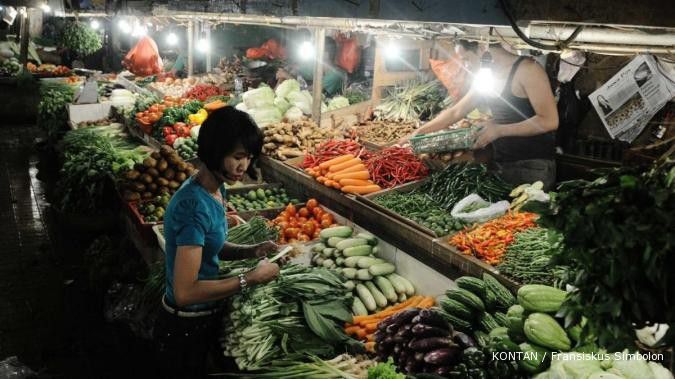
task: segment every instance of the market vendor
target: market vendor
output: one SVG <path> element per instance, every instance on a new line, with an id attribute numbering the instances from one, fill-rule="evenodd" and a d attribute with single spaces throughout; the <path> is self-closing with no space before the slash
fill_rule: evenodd
<path id="1" fill-rule="evenodd" d="M 196 175 L 187 179 L 171 199 L 164 217 L 164 232 L 166 243 L 166 291 L 162 301 L 163 309 L 155 325 L 154 336 L 157 342 L 163 378 L 204 377 L 209 349 L 216 345 L 220 322 L 222 318 L 220 300 L 243 291 L 250 287 L 271 281 L 279 275 L 279 266 L 264 259 L 252 271 L 232 278 L 218 279 L 219 260 L 233 260 L 264 257 L 278 248 L 273 242 L 266 242 L 256 245 L 239 245 L 227 242 L 228 228 L 225 213 L 225 198 L 224 183 L 232 184 L 242 179 L 245 173 L 255 178 L 252 162 L 260 155 L 263 142 L 261 131 L 248 115 L 231 107 L 226 107 L 211 113 L 208 119 L 202 124 L 198 140 L 198 157 L 204 164 Z"/>
<path id="2" fill-rule="evenodd" d="M 555 131 L 558 126 L 558 115 L 557 108 L 548 77 L 544 69 L 531 58 L 511 54 L 500 43 L 489 45 L 492 62 L 491 66 L 495 83 L 496 93 L 482 95 L 475 86 L 461 100 L 416 131 L 413 136 L 442 130 L 460 120 L 468 113 L 480 105 L 488 106 L 494 118 L 482 124 L 473 149 L 483 149 L 491 145 L 493 152 L 493 157 L 490 167 L 513 185 L 543 181 L 546 189 L 552 189 L 556 178 L 555 153 Z M 489 47 L 475 42 L 460 40 L 456 48 L 457 54 L 468 64 L 470 72 L 478 72 L 480 58 Z"/>

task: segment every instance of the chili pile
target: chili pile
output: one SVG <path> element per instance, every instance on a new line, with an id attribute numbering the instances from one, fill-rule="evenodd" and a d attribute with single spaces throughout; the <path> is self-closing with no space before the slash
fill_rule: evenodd
<path id="1" fill-rule="evenodd" d="M 362 159 L 363 161 L 367 161 L 371 157 L 371 153 L 358 143 L 352 140 L 328 140 L 317 147 L 314 153 L 306 155 L 301 165 L 302 168 L 308 168 L 315 167 L 322 163 L 343 155 L 351 154 Z"/>
<path id="2" fill-rule="evenodd" d="M 391 147 L 382 150 L 374 155 L 366 162 L 366 166 L 371 175 L 371 180 L 377 184 L 384 188 L 390 188 L 395 186 L 413 181 L 422 179 L 428 175 L 429 171 L 423 162 L 417 158 L 409 148 Z"/>

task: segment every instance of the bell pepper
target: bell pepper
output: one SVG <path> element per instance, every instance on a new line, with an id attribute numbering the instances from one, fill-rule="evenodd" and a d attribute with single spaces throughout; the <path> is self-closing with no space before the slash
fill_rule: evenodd
<path id="1" fill-rule="evenodd" d="M 167 145 L 173 146 L 173 145 L 178 137 L 177 135 L 173 134 L 171 135 L 165 136 L 165 141 Z"/>
<path id="2" fill-rule="evenodd" d="M 162 130 L 162 134 L 165 138 L 170 135 L 176 134 L 173 128 L 169 127 L 163 127 Z"/>

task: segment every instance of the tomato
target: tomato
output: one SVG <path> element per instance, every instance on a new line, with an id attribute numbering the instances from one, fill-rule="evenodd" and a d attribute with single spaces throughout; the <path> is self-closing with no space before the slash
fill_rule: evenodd
<path id="1" fill-rule="evenodd" d="M 292 227 L 285 230 L 284 234 L 286 238 L 291 239 L 297 238 L 298 235 L 300 231 L 298 228 Z"/>
<path id="2" fill-rule="evenodd" d="M 307 201 L 306 206 L 310 212 L 311 211 L 315 208 L 318 207 L 319 204 L 317 200 L 313 198 L 311 198 Z"/>
<path id="3" fill-rule="evenodd" d="M 289 244 L 293 244 L 298 242 L 297 239 L 293 238 L 291 239 L 290 239 L 286 242 Z"/>
<path id="4" fill-rule="evenodd" d="M 154 104 L 150 106 L 149 109 L 150 112 L 157 112 L 159 109 L 158 104 Z"/>
<path id="5" fill-rule="evenodd" d="M 316 229 L 316 226 L 311 222 L 304 222 L 306 223 L 302 224 L 302 232 L 307 235 L 311 237 L 314 233 Z"/>
<path id="6" fill-rule="evenodd" d="M 288 220 L 290 216 L 286 211 L 283 211 L 279 213 L 278 217 L 281 218 L 282 218 L 288 221 Z"/>
<path id="7" fill-rule="evenodd" d="M 313 209 L 312 212 L 315 218 L 320 219 L 324 212 L 323 208 L 317 207 Z"/>
<path id="8" fill-rule="evenodd" d="M 298 217 L 297 219 L 298 223 L 304 224 L 304 223 L 308 221 L 309 220 L 305 217 Z"/>
<path id="9" fill-rule="evenodd" d="M 293 228 L 297 228 L 300 227 L 301 224 L 296 220 L 298 219 L 291 219 L 289 223 L 289 227 Z"/>
<path id="10" fill-rule="evenodd" d="M 303 233 L 299 233 L 301 234 L 298 234 L 298 241 L 302 242 L 306 242 L 311 240 L 311 237 L 310 239 L 309 235 Z"/>
<path id="11" fill-rule="evenodd" d="M 332 223 L 328 220 L 327 219 L 323 219 L 321 222 L 321 228 L 324 229 L 325 229 L 330 227 Z"/>
<path id="12" fill-rule="evenodd" d="M 136 113 L 135 117 L 137 118 L 135 119 L 139 119 L 143 117 L 144 117 L 145 113 L 143 112 L 139 112 L 137 113 Z"/>
<path id="13" fill-rule="evenodd" d="M 317 228 L 314 232 L 312 236 L 313 238 L 311 239 L 318 239 L 320 236 L 321 229 L 319 228 Z"/>
<path id="14" fill-rule="evenodd" d="M 308 208 L 304 207 L 298 211 L 298 215 L 301 217 L 303 217 L 307 218 L 310 214 L 310 212 Z"/>
<path id="15" fill-rule="evenodd" d="M 278 226 L 283 230 L 287 229 L 289 227 L 289 223 L 286 221 L 282 221 L 278 223 Z"/>
<path id="16" fill-rule="evenodd" d="M 322 215 L 321 218 L 322 224 L 324 220 L 328 221 L 331 225 L 334 221 L 334 219 L 332 215 L 328 213 L 326 213 Z"/>

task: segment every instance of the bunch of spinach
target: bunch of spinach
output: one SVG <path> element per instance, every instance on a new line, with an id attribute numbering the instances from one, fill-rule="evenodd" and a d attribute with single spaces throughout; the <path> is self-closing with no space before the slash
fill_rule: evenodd
<path id="1" fill-rule="evenodd" d="M 567 281 L 575 287 L 560 313 L 568 325 L 577 322 L 583 314 L 589 320 L 584 332 L 597 335 L 602 346 L 620 348 L 632 345 L 635 338 L 633 329 L 652 323 L 665 323 L 675 328 L 675 253 L 675 160 L 668 160 L 657 164 L 644 173 L 635 167 L 614 169 L 592 182 L 581 180 L 565 182 L 559 186 L 559 192 L 553 196 L 554 213 L 543 218 L 544 224 L 555 228 L 565 235 L 565 249 L 554 254 L 554 262 L 571 266 L 567 273 Z"/>
<path id="2" fill-rule="evenodd" d="M 102 48 L 102 42 L 101 35 L 87 24 L 79 21 L 71 21 L 66 24 L 61 32 L 59 44 L 75 53 L 78 57 L 85 57 L 94 53 Z"/>
<path id="3" fill-rule="evenodd" d="M 38 107 L 37 124 L 43 129 L 47 131 L 48 135 L 52 140 L 57 139 L 67 126 L 68 114 L 68 105 L 72 102 L 74 94 L 74 88 L 68 85 L 60 84 L 43 84 L 40 88 L 40 100 Z"/>

